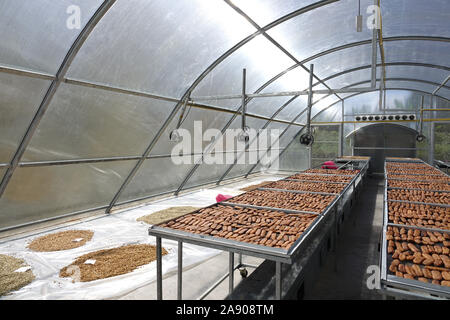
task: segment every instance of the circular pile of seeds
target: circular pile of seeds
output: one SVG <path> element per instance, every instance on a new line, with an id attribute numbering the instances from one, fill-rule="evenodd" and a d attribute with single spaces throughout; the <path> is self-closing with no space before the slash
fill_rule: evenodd
<path id="1" fill-rule="evenodd" d="M 143 216 L 137 219 L 137 221 L 141 221 L 151 225 L 159 224 L 181 216 L 194 211 L 201 208 L 189 206 L 179 206 L 177 207 L 172 207 L 155 212 L 148 215 Z"/>
<path id="2" fill-rule="evenodd" d="M 345 184 L 335 184 L 323 183 L 311 182 L 293 181 L 289 181 L 279 180 L 281 181 L 274 182 L 266 186 L 266 188 L 282 189 L 300 191 L 309 191 L 318 192 L 333 193 L 338 194 L 345 188 Z"/>
<path id="3" fill-rule="evenodd" d="M 156 259 L 156 246 L 145 244 L 138 244 L 136 245 L 130 245 L 122 246 L 117 248 L 101 250 L 86 254 L 76 259 L 71 265 L 67 266 L 60 270 L 60 277 L 71 277 L 74 282 L 85 282 L 107 278 L 129 273 L 141 266 L 148 264 Z M 163 247 L 162 252 L 163 256 L 168 253 Z"/>
<path id="4" fill-rule="evenodd" d="M 238 196 L 227 201 L 232 203 L 245 204 L 268 207 L 286 209 L 315 212 L 320 213 L 335 199 L 335 196 L 324 195 L 303 193 L 295 193 L 275 191 L 265 191 L 255 190 Z"/>
<path id="5" fill-rule="evenodd" d="M 32 282 L 35 278 L 31 269 L 21 272 L 20 268 L 27 269 L 28 266 L 25 264 L 24 260 L 16 258 L 11 256 L 5 255 L 0 254 L 0 296 L 5 295 L 11 292 L 19 289 L 23 287 Z"/>
<path id="6" fill-rule="evenodd" d="M 27 247 L 33 251 L 44 252 L 58 251 L 71 249 L 79 247 L 84 245 L 84 244 L 92 239 L 94 232 L 87 230 L 68 230 L 60 232 L 46 235 L 38 238 L 32 241 Z"/>

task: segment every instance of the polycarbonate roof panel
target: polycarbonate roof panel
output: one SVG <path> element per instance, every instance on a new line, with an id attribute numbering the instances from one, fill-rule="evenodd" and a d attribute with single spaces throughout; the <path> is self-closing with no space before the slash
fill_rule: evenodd
<path id="1" fill-rule="evenodd" d="M 284 105 L 287 101 L 292 98 L 288 96 L 279 96 L 277 97 L 267 97 L 253 98 L 247 105 L 247 112 L 259 115 L 268 117 L 272 117 L 274 113 Z"/>
<path id="2" fill-rule="evenodd" d="M 40 79 L 36 79 L 1 73 L 0 74 L 0 163 L 10 162 L 36 111 L 50 84 L 50 81 Z"/>
<path id="3" fill-rule="evenodd" d="M 417 82 L 403 81 L 394 81 L 388 80 L 386 83 L 386 88 L 395 88 L 410 89 L 423 91 L 431 94 L 436 88 L 436 86 L 430 84 Z"/>
<path id="4" fill-rule="evenodd" d="M 361 45 L 337 51 L 321 56 L 307 63 L 309 64 L 314 64 L 314 73 L 322 79 L 334 74 L 356 67 L 368 65 L 371 65 L 372 46 L 370 45 Z"/>
<path id="5" fill-rule="evenodd" d="M 383 112 L 379 110 L 379 92 L 369 92 L 350 97 L 344 101 L 345 115 L 364 114 L 379 114 Z M 421 95 L 415 92 L 402 90 L 386 90 L 386 108 L 393 110 L 394 108 L 399 109 L 407 107 L 409 109 L 413 108 L 418 108 L 420 104 Z M 424 104 L 429 106 L 429 97 L 425 96 Z"/>
<path id="6" fill-rule="evenodd" d="M 262 92 L 270 93 L 271 92 L 294 91 L 298 91 L 307 89 L 309 85 L 309 73 L 299 66 L 289 71 L 263 89 Z"/>
<path id="7" fill-rule="evenodd" d="M 119 202 L 136 199 L 140 197 L 148 196 L 171 191 L 175 191 L 189 171 L 193 166 L 193 164 L 177 164 L 173 163 L 171 158 L 162 158 L 158 159 L 149 159 L 144 161 L 138 173 L 127 186 L 119 198 Z"/>
<path id="8" fill-rule="evenodd" d="M 244 175 L 249 171 L 258 160 L 261 153 L 254 151 L 251 152 L 246 152 L 244 157 L 244 155 L 242 155 L 241 161 L 243 161 L 243 163 L 239 163 L 233 166 L 233 167 L 230 171 L 225 178 L 225 180 L 228 179 L 233 178 Z M 224 174 L 228 166 L 224 166 L 220 175 L 220 176 Z"/>
<path id="9" fill-rule="evenodd" d="M 441 88 L 436 94 L 445 98 L 450 99 L 450 90 L 445 88 Z"/>
<path id="10" fill-rule="evenodd" d="M 293 65 L 293 61 L 279 49 L 263 36 L 259 35 L 235 52 L 216 67 L 208 76 L 204 78 L 193 92 L 191 97 L 200 96 L 239 94 L 242 92 L 242 79 L 243 69 L 246 68 L 246 92 L 250 94 L 254 92 L 267 81 L 280 72 Z"/>
<path id="11" fill-rule="evenodd" d="M 370 83 L 361 83 L 359 82 L 370 81 L 371 79 L 371 68 L 362 69 L 357 71 L 347 73 L 330 79 L 325 82 L 333 89 L 340 88 L 351 86 L 353 88 L 365 88 L 370 87 Z M 380 68 L 377 68 L 377 75 L 381 74 L 380 73 Z"/>
<path id="12" fill-rule="evenodd" d="M 386 60 L 385 63 L 394 62 L 402 62 L 425 63 L 448 67 L 450 66 L 450 55 L 447 53 L 450 52 L 450 42 L 415 40 L 405 40 L 401 41 L 388 41 L 384 42 L 384 47 Z"/>
<path id="13" fill-rule="evenodd" d="M 291 141 L 303 128 L 302 126 L 292 125 L 291 125 L 283 135 L 284 136 L 281 136 L 279 143 L 279 147 L 283 149 L 288 145 Z"/>
<path id="14" fill-rule="evenodd" d="M 441 36 L 448 37 L 448 33 L 450 29 L 450 23 L 449 4 L 447 0 L 435 0 L 431 1 L 415 0 L 397 0 L 393 1 L 381 1 L 382 26 L 383 30 L 383 36 L 387 37 L 401 35 L 412 35 Z"/>
<path id="15" fill-rule="evenodd" d="M 23 159 L 27 161 L 71 159 L 122 156 L 141 156 L 172 108 L 173 103 L 159 100 L 121 94 L 97 89 L 82 87 L 63 83 L 56 93 L 47 111 L 33 137 L 24 155 Z"/>
<path id="16" fill-rule="evenodd" d="M 282 110 L 281 110 L 275 118 L 276 119 L 284 120 L 287 121 L 291 121 L 301 112 L 307 107 L 307 96 L 299 96 Z M 295 121 L 298 122 L 299 120 Z"/>
<path id="17" fill-rule="evenodd" d="M 341 116 L 342 112 L 342 108 L 340 104 L 337 104 L 319 114 L 314 120 L 314 122 L 334 122 L 341 121 L 342 117 Z"/>
<path id="18" fill-rule="evenodd" d="M 406 65 L 402 66 L 386 66 L 386 78 L 405 78 L 422 80 L 434 82 L 438 83 L 442 83 L 448 75 L 450 71 L 446 71 L 441 69 L 427 67 L 413 66 L 409 66 Z"/>
<path id="19" fill-rule="evenodd" d="M 299 60 L 302 60 L 320 52 L 348 43 L 364 40 L 371 39 L 372 35 L 372 31 L 364 27 L 362 32 L 356 32 L 355 17 L 358 11 L 358 3 L 353 0 L 342 0 L 316 9 L 291 19 L 269 30 L 268 33 L 272 37 Z"/>
<path id="20" fill-rule="evenodd" d="M 82 29 L 103 1 L 97 0 L 88 1 L 74 0 L 30 0 L 26 1 L 8 0 L 1 0 L 0 5 L 0 65 L 16 66 L 20 68 L 52 74 L 56 73 L 68 51 Z M 72 22 L 77 22 L 72 6 L 78 7 L 80 13 L 79 28 L 72 28 Z"/>
<path id="21" fill-rule="evenodd" d="M 108 204 L 136 162 L 132 161 L 119 161 L 117 162 L 60 166 L 56 166 L 21 168 L 16 169 L 7 188 L 0 200 L 0 227 L 16 226 L 20 224 L 53 217 Z"/>
<path id="22" fill-rule="evenodd" d="M 283 16 L 292 12 L 296 10 L 307 6 L 318 1 L 316 0 L 246 0 L 231 0 L 236 5 L 258 24 L 262 27 Z"/>
<path id="23" fill-rule="evenodd" d="M 118 1 L 96 27 L 78 54 L 69 71 L 68 77 L 108 84 L 134 90 L 139 90 L 167 96 L 179 97 L 206 68 L 223 53 L 242 39 L 256 31 L 251 25 L 223 1 L 199 0 L 134 0 L 130 1 Z"/>
<path id="24" fill-rule="evenodd" d="M 192 152 L 194 152 L 194 147 L 198 148 L 195 152 L 200 152 L 210 143 L 210 138 L 202 141 L 206 130 L 211 129 L 215 131 L 219 131 L 223 128 L 233 115 L 230 113 L 217 112 L 212 110 L 207 110 L 193 107 L 191 108 L 188 107 L 184 115 L 184 119 L 180 128 L 184 129 L 188 131 L 187 137 L 190 141 Z M 172 150 L 177 144 L 176 142 L 171 142 L 169 139 L 170 132 L 176 128 L 181 110 L 178 115 L 174 118 L 168 127 L 164 132 L 151 152 L 151 155 L 171 154 Z M 210 130 L 207 134 L 214 134 L 214 132 Z M 147 140 L 147 144 L 149 144 L 151 140 Z M 197 140 L 196 144 L 193 143 Z"/>

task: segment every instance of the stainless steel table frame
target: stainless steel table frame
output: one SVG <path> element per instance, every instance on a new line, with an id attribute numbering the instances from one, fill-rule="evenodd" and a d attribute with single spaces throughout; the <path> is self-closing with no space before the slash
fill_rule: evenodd
<path id="1" fill-rule="evenodd" d="M 177 299 L 182 299 L 182 271 L 183 243 L 188 243 L 229 252 L 229 270 L 227 274 L 223 276 L 199 298 L 203 298 L 227 277 L 229 278 L 229 293 L 233 292 L 234 284 L 234 270 L 240 267 L 254 267 L 242 263 L 242 255 L 253 256 L 276 262 L 275 279 L 275 299 L 282 300 L 282 283 L 281 272 L 282 264 L 292 264 L 294 256 L 297 256 L 302 249 L 309 235 L 331 214 L 338 214 L 339 207 L 343 207 L 342 202 L 348 191 L 352 193 L 361 188 L 362 180 L 366 175 L 369 162 L 367 160 L 359 172 L 348 183 L 341 193 L 332 201 L 322 213 L 318 214 L 312 224 L 308 227 L 288 250 L 241 242 L 207 235 L 195 234 L 168 228 L 159 227 L 157 225 L 149 227 L 148 234 L 156 237 L 157 265 L 157 299 L 161 300 L 163 296 L 162 275 L 162 239 L 168 239 L 178 241 Z M 240 206 L 243 205 L 226 202 L 225 204 L 219 203 L 219 205 Z M 236 267 L 234 261 L 235 254 L 239 254 L 239 262 Z M 279 208 L 270 208 L 274 210 L 289 212 L 290 210 Z M 337 224 L 334 232 L 337 232 Z M 297 214 L 306 214 L 300 212 Z"/>

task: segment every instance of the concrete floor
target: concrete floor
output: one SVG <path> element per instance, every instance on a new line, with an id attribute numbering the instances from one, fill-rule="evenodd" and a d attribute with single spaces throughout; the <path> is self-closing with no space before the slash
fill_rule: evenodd
<path id="1" fill-rule="evenodd" d="M 378 244 L 383 222 L 383 203 L 384 179 L 377 177 L 369 177 L 362 191 L 359 199 L 352 212 L 352 216 L 345 221 L 344 227 L 338 238 L 337 247 L 337 270 L 334 269 L 334 265 L 333 256 L 329 255 L 326 263 L 321 271 L 316 284 L 312 291 L 307 295 L 307 299 L 382 299 L 381 295 L 375 290 L 368 290 L 366 283 L 367 279 L 371 274 L 367 274 L 367 269 L 370 265 L 374 265 L 378 266 L 379 260 Z"/>
<path id="2" fill-rule="evenodd" d="M 183 291 L 183 300 L 196 300 L 218 280 L 222 276 L 228 272 L 229 255 L 227 252 L 223 252 L 218 255 L 207 260 L 188 269 L 183 269 Z M 119 298 L 119 300 L 156 300 L 156 282 L 154 282 Z M 172 300 L 177 299 L 177 276 L 176 271 L 163 276 L 163 300 Z M 204 300 L 224 300 L 228 294 L 229 286 L 229 280 L 227 277 L 222 283 L 207 296 Z M 258 265 L 264 261 L 262 259 L 244 256 L 243 261 L 244 264 Z M 236 286 L 242 279 L 240 275 L 239 270 L 235 270 L 234 275 L 234 285 Z M 250 275 L 254 268 L 247 268 Z M 235 255 L 235 266 L 237 263 L 237 255 Z"/>

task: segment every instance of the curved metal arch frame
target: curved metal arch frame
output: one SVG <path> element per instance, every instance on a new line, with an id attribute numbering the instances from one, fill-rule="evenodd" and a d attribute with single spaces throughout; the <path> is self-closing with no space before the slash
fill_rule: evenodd
<path id="1" fill-rule="evenodd" d="M 363 40 L 339 46 L 326 50 L 304 59 L 305 60 L 300 61 L 300 64 L 304 64 L 323 56 L 347 49 L 364 45 L 368 45 L 371 44 L 371 40 Z M 383 41 L 389 42 L 398 41 L 429 41 L 446 42 L 450 42 L 450 38 L 440 37 L 416 36 L 397 36 L 393 37 L 389 37 L 383 38 Z M 281 77 L 299 66 L 299 64 L 294 64 L 281 72 L 270 79 L 255 91 L 254 93 L 259 93 L 268 86 Z M 431 64 L 426 64 L 410 62 L 405 62 L 405 64 L 431 67 L 435 67 L 441 69 L 450 70 L 450 68 L 443 66 Z M 395 62 L 386 63 L 386 66 L 392 66 L 399 65 Z M 312 87 L 317 86 L 320 82 L 315 82 Z"/>
<path id="2" fill-rule="evenodd" d="M 254 92 L 258 93 L 285 74 L 293 70 L 299 66 L 307 70 L 304 64 L 321 56 L 329 54 L 338 51 L 353 47 L 372 43 L 372 39 L 368 40 L 360 41 L 330 49 L 303 60 L 304 61 L 299 61 L 291 55 L 274 40 L 269 36 L 243 12 L 235 7 L 229 0 L 223 0 L 228 4 L 245 18 L 255 27 L 262 31 L 262 34 L 270 41 L 296 62 L 296 64 L 284 70 L 265 83 Z M 438 37 L 412 36 L 402 36 L 400 37 L 390 37 L 383 40 L 386 41 L 407 41 L 405 40 L 435 41 L 450 42 L 450 38 Z M 178 188 L 174 195 L 176 195 L 182 190 L 184 186 L 201 164 L 196 164 L 189 172 Z M 325 80 L 321 80 L 314 75 L 315 78 L 320 80 L 312 85 L 314 86 L 321 84 L 325 85 L 329 89 L 331 88 L 325 84 Z M 344 101 L 341 97 L 334 93 L 338 97 L 340 101 Z M 332 94 L 322 97 L 319 101 L 327 97 Z M 241 111 L 239 107 L 238 112 Z M 250 97 L 247 101 L 250 101 Z"/>
<path id="3" fill-rule="evenodd" d="M 284 16 L 267 25 L 262 29 L 267 30 L 273 27 L 296 16 L 300 14 L 325 5 L 331 3 L 338 1 L 336 0 L 332 1 L 320 1 L 313 4 L 304 8 L 299 9 Z M 331 52 L 324 51 L 319 54 L 312 57 L 308 58 L 310 60 Z M 252 37 L 244 43 L 239 46 L 241 46 L 255 37 L 261 33 L 256 32 L 248 37 Z M 61 78 L 57 77 L 53 80 L 59 83 Z M 112 1 L 105 0 L 104 3 L 110 2 L 114 3 L 116 0 L 110 0 Z M 293 69 L 299 65 L 293 65 L 287 72 Z M 415 40 L 410 37 L 407 39 L 398 39 L 401 40 Z M 235 48 L 230 54 L 238 49 L 234 47 L 231 49 Z M 300 63 L 306 63 L 309 60 L 305 60 Z M 226 56 L 217 63 L 217 64 L 224 60 Z M 370 44 L 371 40 L 367 40 L 367 44 Z M 178 103 L 182 103 L 183 99 L 180 99 Z M 430 37 L 427 37 L 425 40 L 430 40 Z M 436 40 L 439 41 L 449 41 L 447 40 Z M 267 85 L 271 84 L 268 81 Z M 280 73 L 279 77 L 283 75 Z M 417 39 L 419 40 L 423 40 L 425 39 Z M 49 75 L 49 81 L 51 78 Z M 66 81 L 63 78 L 62 81 Z M 416 38 L 421 38 L 420 36 Z M 273 79 L 273 81 L 275 80 L 277 79 Z M 186 92 L 190 92 L 189 90 Z M 94 17 L 95 13 L 93 16 Z"/>
<path id="4" fill-rule="evenodd" d="M 440 85 L 437 83 L 423 80 L 403 78 L 386 78 L 386 81 L 410 81 L 415 82 L 426 83 L 434 85 Z M 351 84 L 343 88 L 347 88 L 358 85 L 371 82 L 371 79 Z M 224 179 L 231 170 L 235 163 L 229 167 L 225 173 L 221 178 L 218 183 L 223 179 Z M 259 164 L 259 160 L 250 170 L 246 175 L 247 177 L 254 169 Z M 322 100 L 332 95 L 330 94 L 321 98 L 312 104 L 314 105 L 318 103 Z M 311 120 L 313 120 L 320 114 L 324 111 L 330 107 L 326 108 L 317 113 Z M 342 100 L 337 100 L 329 107 L 333 106 Z M 344 100 L 349 97 L 353 96 L 355 95 L 351 95 L 343 98 Z M 305 112 L 307 108 L 305 108 L 299 116 Z M 286 127 L 288 128 L 294 123 L 292 122 Z M 375 89 L 369 92 L 377 91 L 379 89 Z M 304 126 L 298 131 L 300 132 L 303 130 Z M 376 82 L 380 81 L 380 79 L 376 79 Z M 280 138 L 284 133 L 283 131 Z M 361 92 L 357 94 L 362 94 Z M 296 119 L 299 117 L 297 115 Z M 297 134 L 293 137 L 297 136 Z M 269 149 L 266 153 L 271 149 Z"/>
<path id="5" fill-rule="evenodd" d="M 306 63 L 315 59 L 338 51 L 358 46 L 371 44 L 371 40 L 364 40 L 329 49 L 313 56 L 309 57 L 298 63 L 284 70 L 269 80 L 257 89 L 254 93 L 259 93 L 273 82 L 302 64 Z M 450 42 L 450 38 L 417 36 L 402 36 L 398 37 L 393 37 L 385 38 L 384 41 L 429 41 Z M 387 66 L 395 66 L 406 65 L 426 67 L 448 70 L 450 70 L 450 68 L 443 66 L 431 64 L 416 63 L 410 62 L 393 62 L 385 64 Z M 331 75 L 329 77 L 322 79 L 323 82 L 327 81 L 335 77 L 337 77 L 346 73 L 361 70 L 367 66 L 363 66 L 356 69 L 355 68 Z M 182 182 L 176 193 L 177 194 L 183 188 L 185 181 Z M 328 94 L 317 101 L 314 104 L 330 96 L 332 94 Z M 230 172 L 234 165 L 233 163 L 227 171 Z M 317 86 L 321 82 L 317 82 L 312 86 Z M 199 167 L 197 166 L 192 170 L 194 171 Z M 192 175 L 191 173 L 187 179 L 189 179 Z M 377 63 L 377 67 L 382 65 Z M 221 178 L 221 179 L 225 178 L 226 174 Z M 367 68 L 372 67 L 369 64 Z M 250 101 L 252 97 L 247 100 Z M 337 101 L 343 101 L 342 99 Z"/>
<path id="6" fill-rule="evenodd" d="M 387 63 L 384 65 L 388 67 L 391 66 L 411 66 L 427 68 L 433 68 L 440 69 L 448 71 L 450 71 L 450 67 L 441 66 L 432 64 L 413 63 L 405 62 L 399 62 L 395 63 Z M 365 66 L 360 66 L 345 70 L 338 73 L 335 73 L 325 78 L 324 77 L 324 81 L 327 81 L 335 78 L 341 76 L 354 72 L 362 70 L 371 68 L 371 65 L 363 65 Z M 444 84 L 438 84 L 447 89 L 450 89 L 450 87 Z M 382 65 L 377 63 L 377 67 L 381 67 Z M 412 79 L 414 78 L 409 78 Z"/>
<path id="7" fill-rule="evenodd" d="M 212 70 L 229 56 L 241 47 L 257 36 L 270 29 L 288 20 L 304 13 L 338 1 L 339 0 L 322 0 L 294 11 L 280 18 L 261 28 L 252 34 L 242 40 L 223 54 L 201 73 L 181 97 L 152 140 L 139 161 L 131 171 L 114 196 L 108 207 L 105 211 L 106 213 L 110 213 L 113 207 L 126 187 L 136 174 L 142 165 L 145 159 L 154 147 L 164 131 L 168 126 L 180 109 L 184 100 L 189 98 L 190 94 L 197 86 Z M 186 182 L 185 179 L 182 184 Z M 238 111 L 243 107 L 241 106 Z"/>
<path id="8" fill-rule="evenodd" d="M 193 174 L 198 168 L 202 164 L 198 163 L 188 172 L 188 174 L 177 189 L 174 195 L 177 195 L 183 188 L 187 181 L 191 178 Z M 399 78 L 386 78 L 386 81 L 390 81 L 394 80 L 401 81 L 412 81 L 431 84 L 438 86 L 441 84 L 428 81 L 415 79 Z M 218 183 L 225 178 L 228 173 L 229 173 L 236 163 L 236 159 L 225 172 L 225 173 L 218 182 Z M 343 88 L 348 88 L 357 85 L 367 83 L 372 81 L 364 81 L 349 85 Z M 332 95 L 332 93 L 322 97 L 318 100 L 313 103 L 313 105 L 316 104 L 322 100 L 327 98 Z M 258 165 L 259 161 L 258 161 L 246 175 L 246 178 L 250 174 L 253 169 Z M 349 72 L 353 72 L 357 70 L 353 70 L 351 71 L 343 72 L 336 74 L 336 77 L 344 74 Z M 335 77 L 333 74 L 326 79 L 329 80 Z M 257 90 L 257 92 L 261 88 L 266 87 L 267 82 Z M 286 127 L 288 128 L 294 123 L 291 123 Z M 344 100 L 339 97 L 340 100 L 335 101 L 337 102 Z M 272 120 L 269 120 L 267 125 L 269 125 Z M 305 108 L 300 115 L 304 112 L 307 108 Z M 222 131 L 228 127 L 228 123 L 225 128 Z M 318 81 L 315 85 L 319 84 Z M 397 62 L 395 65 L 399 65 Z M 377 78 L 376 81 L 380 81 Z M 293 70 L 292 68 L 288 70 Z M 283 108 L 287 106 L 284 105 Z M 285 134 L 283 132 L 281 135 Z M 371 67 L 370 65 L 367 67 Z"/>
<path id="9" fill-rule="evenodd" d="M 334 106 L 338 103 L 344 103 L 345 105 L 345 100 L 352 98 L 352 97 L 360 95 L 378 91 L 380 89 L 374 89 L 370 91 L 356 93 L 343 98 L 344 101 L 337 100 L 317 113 L 314 117 L 312 117 L 311 121 L 313 120 L 323 112 Z M 422 94 L 431 95 L 431 93 L 415 89 L 405 88 L 385 88 L 384 90 L 390 91 L 395 90 L 402 91 L 406 91 L 417 92 Z M 287 151 L 289 147 L 301 133 L 305 127 L 304 125 L 293 137 L 293 138 L 280 153 L 279 157 Z M 251 170 L 247 172 L 246 176 L 248 176 L 256 167 L 256 165 L 251 168 Z M 437 95 L 433 95 L 436 97 L 446 100 L 450 102 L 450 100 Z M 269 167 L 271 166 L 271 162 L 268 166 Z M 281 139 L 281 134 L 280 137 Z"/>
<path id="10" fill-rule="evenodd" d="M 48 89 L 24 135 L 18 146 L 7 170 L 4 174 L 3 178 L 0 184 L 0 199 L 3 194 L 28 145 L 47 109 L 61 83 L 64 81 L 64 77 L 75 57 L 86 40 L 97 24 L 114 4 L 117 0 L 104 0 L 81 31 L 69 49 Z"/>

